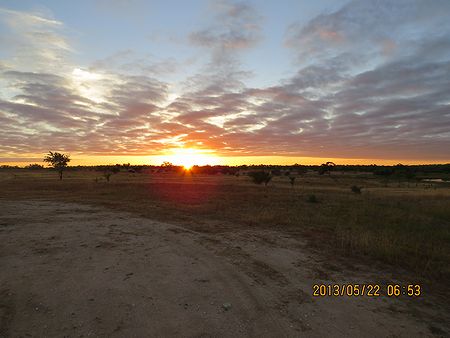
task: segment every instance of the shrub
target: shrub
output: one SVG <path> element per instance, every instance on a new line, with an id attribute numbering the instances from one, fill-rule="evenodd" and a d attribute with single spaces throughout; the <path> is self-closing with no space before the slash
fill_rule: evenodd
<path id="1" fill-rule="evenodd" d="M 317 199 L 316 195 L 312 194 L 310 194 L 307 199 L 307 202 L 310 203 L 318 203 L 318 199 Z"/>
<path id="2" fill-rule="evenodd" d="M 359 187 L 355 185 L 354 184 L 351 188 L 351 191 L 356 194 L 361 194 L 362 187 Z"/>
<path id="3" fill-rule="evenodd" d="M 270 173 L 263 171 L 254 171 L 256 172 L 251 172 L 247 174 L 252 178 L 252 181 L 256 184 L 260 184 L 264 183 L 265 187 L 269 183 L 272 178 L 272 176 Z"/>
<path id="4" fill-rule="evenodd" d="M 333 170 L 336 165 L 335 163 L 331 162 L 327 162 L 323 164 L 322 163 L 318 170 L 318 174 L 321 175 L 322 175 L 326 174 L 331 175 L 331 171 Z"/>
<path id="5" fill-rule="evenodd" d="M 293 188 L 295 183 L 296 178 L 297 177 L 289 176 L 290 183 Z"/>
<path id="6" fill-rule="evenodd" d="M 43 169 L 44 167 L 44 166 L 39 164 L 33 163 L 35 164 L 30 164 L 24 168 L 34 170 L 40 169 Z"/>
<path id="7" fill-rule="evenodd" d="M 281 174 L 281 170 L 279 169 L 275 169 L 271 170 L 271 172 L 273 176 L 280 176 Z"/>
<path id="8" fill-rule="evenodd" d="M 109 171 L 105 171 L 107 172 L 104 172 L 103 176 L 104 176 L 107 182 L 111 181 L 110 180 L 110 178 L 112 174 L 113 173 Z"/>
<path id="9" fill-rule="evenodd" d="M 103 174 L 107 182 L 110 182 L 110 178 L 111 176 L 120 172 L 120 167 L 116 166 L 102 166 Z"/>

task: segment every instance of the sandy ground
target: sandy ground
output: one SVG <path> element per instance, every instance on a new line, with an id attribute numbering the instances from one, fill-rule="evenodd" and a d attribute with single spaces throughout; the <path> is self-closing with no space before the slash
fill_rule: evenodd
<path id="1" fill-rule="evenodd" d="M 238 233 L 199 234 L 180 227 L 105 209 L 85 205 L 44 201 L 13 201 L 0 200 L 0 337 L 173 337 L 325 337 L 390 337 L 445 336 L 448 329 L 445 318 L 448 313 L 425 296 L 414 300 L 363 297 L 353 298 L 312 297 L 312 285 L 316 283 L 375 282 L 372 278 L 391 280 L 396 277 L 361 267 L 343 267 L 335 262 L 325 262 L 300 240 L 272 231 L 242 231 Z"/>

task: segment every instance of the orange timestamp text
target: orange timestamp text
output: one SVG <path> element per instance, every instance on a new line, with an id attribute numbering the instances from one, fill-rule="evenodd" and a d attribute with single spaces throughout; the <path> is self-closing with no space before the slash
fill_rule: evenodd
<path id="1" fill-rule="evenodd" d="M 403 296 L 412 297 L 418 297 L 422 295 L 422 287 L 418 284 L 388 284 L 384 285 L 378 284 L 355 284 L 314 284 L 312 287 L 312 295 L 315 297 L 358 297 L 362 296 L 371 297 L 382 297 L 380 296 L 397 297 Z"/>

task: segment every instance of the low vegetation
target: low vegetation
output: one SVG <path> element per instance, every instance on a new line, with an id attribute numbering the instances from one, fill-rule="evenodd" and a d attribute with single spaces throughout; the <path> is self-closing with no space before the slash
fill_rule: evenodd
<path id="1" fill-rule="evenodd" d="M 318 203 L 318 200 L 315 194 L 310 194 L 309 196 L 308 194 L 307 202 L 310 203 Z"/>
<path id="2" fill-rule="evenodd" d="M 352 187 L 350 188 L 353 193 L 357 194 L 361 194 L 362 190 L 362 187 L 359 187 L 355 185 L 352 185 L 354 186 L 350 186 Z"/>
<path id="3" fill-rule="evenodd" d="M 203 167 L 194 168 L 193 172 L 180 171 L 175 167 L 132 167 L 116 166 L 120 169 L 108 185 L 106 181 L 94 183 L 100 172 L 93 168 L 67 168 L 64 181 L 57 181 L 49 169 L 22 169 L 6 168 L 0 171 L 0 198 L 17 199 L 53 199 L 102 205 L 110 208 L 132 212 L 150 218 L 178 223 L 197 231 L 208 232 L 237 231 L 251 227 L 272 229 L 308 239 L 310 244 L 334 255 L 347 255 L 366 261 L 371 259 L 407 269 L 419 276 L 441 281 L 450 278 L 450 185 L 447 181 L 449 173 L 444 170 L 427 172 L 428 166 L 421 171 L 415 170 L 413 182 L 409 176 L 395 174 L 395 166 L 391 174 L 378 175 L 374 166 L 371 171 L 339 170 L 338 166 L 333 166 L 333 176 L 337 179 L 330 179 L 318 173 L 318 167 L 312 167 L 305 173 L 300 174 L 294 167 L 279 168 L 280 175 L 269 174 L 269 168 L 255 167 L 230 168 L 225 174 L 218 173 L 219 169 L 214 167 L 205 168 L 212 174 L 204 174 Z M 265 172 L 257 175 L 259 184 L 271 182 L 263 192 L 250 172 Z M 290 177 L 295 177 L 296 188 L 292 190 Z"/>
<path id="4" fill-rule="evenodd" d="M 295 176 L 288 176 L 290 181 L 291 186 L 294 187 L 295 182 L 296 178 Z"/>
<path id="5" fill-rule="evenodd" d="M 272 177 L 272 176 L 269 172 L 263 171 L 252 171 L 247 174 L 252 178 L 253 183 L 257 184 L 261 185 L 260 184 L 264 183 L 265 187 L 271 181 Z"/>

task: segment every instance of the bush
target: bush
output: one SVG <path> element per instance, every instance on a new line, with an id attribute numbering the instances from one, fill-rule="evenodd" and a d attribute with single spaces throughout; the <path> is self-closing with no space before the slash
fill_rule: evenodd
<path id="1" fill-rule="evenodd" d="M 307 199 L 307 202 L 310 203 L 318 203 L 318 199 L 317 199 L 316 195 L 312 194 L 310 194 Z"/>
<path id="2" fill-rule="evenodd" d="M 40 169 L 43 169 L 44 167 L 44 166 L 39 164 L 33 163 L 35 164 L 30 164 L 24 168 L 34 170 Z"/>
<path id="3" fill-rule="evenodd" d="M 355 185 L 354 184 L 351 188 L 351 191 L 356 194 L 361 194 L 362 187 L 359 187 Z"/>
<path id="4" fill-rule="evenodd" d="M 271 171 L 272 175 L 275 176 L 281 176 L 281 170 L 279 169 L 274 169 L 272 170 Z"/>
<path id="5" fill-rule="evenodd" d="M 103 175 L 108 183 L 110 180 L 110 178 L 112 174 L 112 172 L 106 171 L 106 173 L 105 171 Z"/>
<path id="6" fill-rule="evenodd" d="M 289 177 L 290 183 L 292 187 L 293 187 L 295 183 L 296 177 L 290 176 Z"/>
<path id="7" fill-rule="evenodd" d="M 256 184 L 260 184 L 264 183 L 266 187 L 270 181 L 272 177 L 270 173 L 263 171 L 254 171 L 256 172 L 251 172 L 247 174 L 252 178 L 252 181 Z"/>

